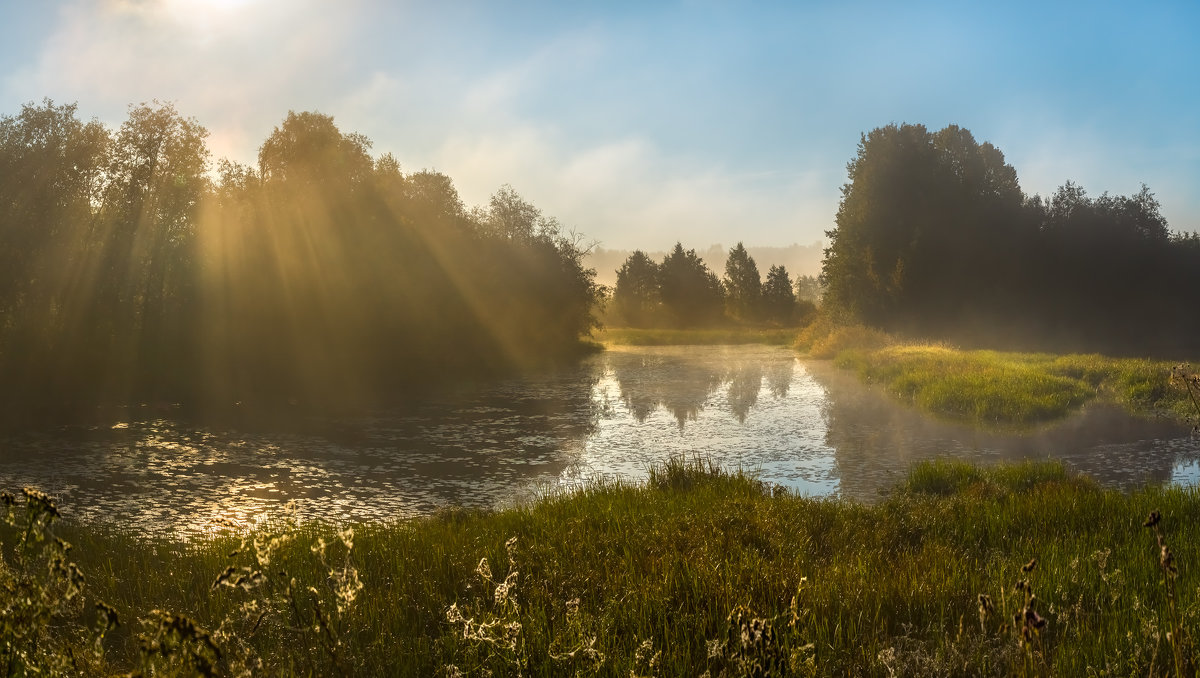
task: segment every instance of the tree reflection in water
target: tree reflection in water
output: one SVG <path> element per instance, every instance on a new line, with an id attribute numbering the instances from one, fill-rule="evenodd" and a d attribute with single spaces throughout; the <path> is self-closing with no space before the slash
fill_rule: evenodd
<path id="1" fill-rule="evenodd" d="M 588 358 L 575 366 L 452 392 L 429 393 L 412 405 L 357 418 L 310 421 L 292 431 L 139 417 L 133 411 L 120 427 L 47 431 L 0 438 L 0 490 L 31 485 L 58 495 L 66 512 L 83 521 L 105 520 L 147 533 L 188 535 L 206 531 L 218 517 L 250 521 L 295 499 L 300 518 L 339 521 L 387 520 L 428 513 L 446 506 L 489 507 L 600 476 L 644 477 L 647 467 L 676 455 L 697 456 L 727 468 L 740 468 L 803 493 L 874 500 L 917 460 L 948 456 L 976 462 L 1055 457 L 1111 486 L 1134 487 L 1149 480 L 1199 479 L 1200 442 L 1184 424 L 1129 416 L 1114 405 L 1095 404 L 1069 420 L 1029 433 L 994 433 L 929 419 L 826 362 L 801 362 L 787 349 L 760 346 L 617 348 Z"/>
<path id="2" fill-rule="evenodd" d="M 728 381 L 727 402 L 730 410 L 741 424 L 745 423 L 749 411 L 757 402 L 763 379 L 763 371 L 761 363 L 755 362 L 744 362 L 731 365 L 728 374 Z"/>
<path id="3" fill-rule="evenodd" d="M 895 401 L 878 388 L 865 388 L 854 375 L 819 360 L 805 365 L 810 376 L 825 390 L 825 442 L 834 451 L 842 496 L 871 501 L 902 478 L 905 472 L 917 461 L 940 458 L 954 458 L 976 463 L 1014 462 L 1029 459 L 1058 459 L 1070 468 L 1093 476 L 1103 484 L 1131 490 L 1146 483 L 1171 482 L 1177 468 L 1200 455 L 1200 440 L 1188 434 L 1188 427 L 1170 419 L 1132 415 L 1116 403 L 1093 402 L 1067 419 L 1020 431 L 995 431 L 934 419 Z"/>
<path id="4" fill-rule="evenodd" d="M 724 366 L 719 363 L 689 360 L 685 355 L 676 354 L 614 351 L 608 357 L 608 365 L 619 385 L 621 400 L 639 423 L 644 423 L 650 415 L 660 407 L 664 407 L 673 414 L 681 431 L 688 421 L 694 421 L 712 393 L 721 387 L 726 379 Z"/>

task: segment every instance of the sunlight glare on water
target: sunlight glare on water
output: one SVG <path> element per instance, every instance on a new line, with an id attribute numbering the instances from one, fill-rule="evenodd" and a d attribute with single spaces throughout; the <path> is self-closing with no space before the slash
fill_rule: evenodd
<path id="1" fill-rule="evenodd" d="M 58 497 L 65 515 L 86 522 L 108 522 L 151 535 L 185 536 L 209 533 L 231 523 L 246 526 L 279 514 L 293 501 L 297 519 L 336 522 L 404 519 L 454 506 L 488 508 L 525 500 L 599 479 L 642 480 L 650 466 L 680 455 L 740 469 L 803 494 L 874 501 L 917 460 L 949 456 L 979 463 L 1054 458 L 1111 486 L 1129 489 L 1148 483 L 1200 483 L 1200 445 L 1187 426 L 1170 420 L 1131 416 L 1115 404 L 1094 403 L 1066 420 L 1021 433 L 996 433 L 930 419 L 827 363 L 801 361 L 788 349 L 761 346 L 617 348 L 592 356 L 575 366 L 486 385 L 427 394 L 417 405 L 350 419 L 305 420 L 289 431 L 227 427 L 129 415 L 112 424 L 7 436 L 0 447 L 0 489 L 35 486 Z"/>

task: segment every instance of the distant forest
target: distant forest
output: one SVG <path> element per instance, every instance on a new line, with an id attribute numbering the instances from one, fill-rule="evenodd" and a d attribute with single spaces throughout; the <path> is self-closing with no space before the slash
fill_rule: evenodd
<path id="1" fill-rule="evenodd" d="M 754 258 L 740 242 L 724 256 L 724 276 L 720 278 L 694 249 L 685 250 L 680 242 L 657 263 L 651 255 L 637 249 L 629 255 L 616 272 L 616 279 L 607 308 L 609 320 L 617 324 L 641 328 L 691 328 L 724 325 L 754 325 L 795 326 L 808 320 L 815 312 L 820 293 L 816 277 L 803 275 L 793 279 L 784 265 L 771 265 L 764 280 Z"/>
<path id="2" fill-rule="evenodd" d="M 337 411 L 405 393 L 413 385 L 455 377 L 477 376 L 575 354 L 592 326 L 600 292 L 579 241 L 506 186 L 480 208 L 465 207 L 448 176 L 430 171 L 405 173 L 391 154 L 372 156 L 368 138 L 339 131 L 330 115 L 291 112 L 260 146 L 257 167 L 211 159 L 204 128 L 169 105 L 134 105 L 119 130 L 79 118 L 75 107 L 46 101 L 0 119 L 0 402 L 4 418 L 94 416 L 99 408 L 130 405 L 240 411 L 281 406 Z"/>
<path id="3" fill-rule="evenodd" d="M 756 261 L 760 267 L 767 268 L 773 265 L 783 266 L 795 276 L 808 275 L 815 277 L 820 273 L 824 244 L 818 241 L 808 245 L 794 244 L 782 247 L 748 245 L 744 248 Z M 617 271 L 633 252 L 632 250 L 612 249 L 598 246 L 589 251 L 585 259 L 585 265 L 597 271 L 596 282 L 610 287 L 615 285 Z M 719 244 L 712 244 L 707 249 L 697 250 L 697 254 L 711 269 L 718 270 L 725 264 L 729 249 Z M 667 255 L 668 251 L 643 251 L 646 255 L 655 260 L 660 260 Z"/>
<path id="4" fill-rule="evenodd" d="M 1182 356 L 1196 354 L 1200 339 L 1200 236 L 1171 232 L 1153 194 L 1144 185 L 1137 194 L 1089 196 L 1082 187 L 1068 181 L 1049 197 L 1023 194 L 1015 171 L 991 143 L 977 143 L 970 131 L 954 125 L 933 133 L 922 125 L 881 126 L 862 137 L 849 171 L 821 274 L 826 312 L 838 317 L 910 335 L 950 339 L 983 346 Z"/>

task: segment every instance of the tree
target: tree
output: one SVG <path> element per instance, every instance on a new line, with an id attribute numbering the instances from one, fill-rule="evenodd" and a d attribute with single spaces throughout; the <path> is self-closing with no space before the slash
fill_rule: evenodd
<path id="1" fill-rule="evenodd" d="M 335 126 L 333 117 L 314 112 L 289 112 L 283 123 L 277 127 L 259 149 L 259 170 L 264 181 L 277 184 L 288 184 L 301 191 L 337 192 L 362 184 L 372 175 L 374 164 L 369 152 L 372 143 L 362 134 L 344 134 Z"/>
<path id="2" fill-rule="evenodd" d="M 745 321 L 753 321 L 759 318 L 761 308 L 763 291 L 761 278 L 756 263 L 746 250 L 740 241 L 729 253 L 725 266 L 725 275 L 723 282 L 727 311 L 731 317 Z"/>
<path id="3" fill-rule="evenodd" d="M 715 323 L 720 319 L 723 311 L 723 296 L 720 282 L 694 250 L 684 250 L 680 242 L 664 259 L 660 266 L 660 296 L 665 311 L 670 321 L 679 326 L 689 326 Z"/>
<path id="4" fill-rule="evenodd" d="M 659 267 L 650 257 L 640 250 L 636 250 L 626 260 L 618 271 L 613 296 L 614 313 L 624 322 L 631 327 L 644 327 L 654 322 L 660 301 L 659 286 Z"/>
<path id="5" fill-rule="evenodd" d="M 101 306 L 94 308 L 98 341 L 112 340 L 110 373 L 115 388 L 130 379 L 142 382 L 134 388 L 152 390 L 167 389 L 166 382 L 179 380 L 177 373 L 188 366 L 178 353 L 194 336 L 196 282 L 199 276 L 196 259 L 196 238 L 201 204 L 209 191 L 210 154 L 206 145 L 208 131 L 193 118 L 185 118 L 172 105 L 156 102 L 131 106 L 128 118 L 113 138 L 100 217 L 91 237 L 99 265 L 95 282 Z"/>
<path id="6" fill-rule="evenodd" d="M 886 328 L 929 329 L 957 322 L 964 311 L 990 306 L 1017 274 L 1020 253 L 1030 236 L 1023 215 L 1023 198 L 1013 169 L 993 145 L 976 143 L 969 131 L 952 125 L 932 135 L 921 125 L 889 125 L 862 136 L 856 157 L 848 165 L 849 182 L 842 188 L 842 198 L 824 261 L 821 282 L 826 288 L 825 303 L 838 315 Z"/>
<path id="7" fill-rule="evenodd" d="M 795 296 L 797 300 L 806 301 L 816 305 L 820 304 L 823 293 L 823 289 L 817 277 L 810 275 L 800 275 L 794 280 Z"/>
<path id="8" fill-rule="evenodd" d="M 796 298 L 792 288 L 792 282 L 784 266 L 774 265 L 769 269 L 766 281 L 763 287 L 763 309 L 765 317 L 769 320 L 782 324 L 788 324 L 794 321 L 797 309 Z"/>
<path id="9" fill-rule="evenodd" d="M 55 307 L 60 307 L 67 278 L 82 265 L 80 246 L 93 217 L 103 183 L 104 165 L 110 142 L 109 132 L 97 121 L 85 123 L 77 118 L 75 104 L 57 105 L 47 98 L 41 105 L 25 104 L 18 115 L 0 117 L 0 329 L 18 324 L 28 327 L 36 321 L 26 316 L 19 322 L 13 319 L 13 313 L 46 315 Z"/>

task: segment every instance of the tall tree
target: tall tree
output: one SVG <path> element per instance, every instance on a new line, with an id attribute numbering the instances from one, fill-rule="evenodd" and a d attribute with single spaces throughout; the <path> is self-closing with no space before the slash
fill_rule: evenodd
<path id="1" fill-rule="evenodd" d="M 645 327 L 654 322 L 660 300 L 659 285 L 659 267 L 650 257 L 640 250 L 636 250 L 626 260 L 618 271 L 613 296 L 614 313 L 624 322 L 631 327 Z"/>
<path id="2" fill-rule="evenodd" d="M 792 282 L 784 266 L 780 265 L 772 265 L 768 272 L 766 281 L 763 287 L 763 307 L 764 315 L 767 319 L 780 324 L 788 324 L 795 320 L 797 308 L 797 301 L 792 286 Z"/>
<path id="3" fill-rule="evenodd" d="M 668 319 L 676 325 L 685 326 L 711 324 L 720 320 L 723 310 L 723 294 L 720 282 L 694 250 L 684 250 L 681 243 L 677 243 L 660 265 L 660 297 Z"/>
<path id="4" fill-rule="evenodd" d="M 933 135 L 922 125 L 889 125 L 862 136 L 856 157 L 848 164 L 849 182 L 842 188 L 842 197 L 820 278 L 826 289 L 826 305 L 839 314 L 883 327 L 930 327 L 956 322 L 963 311 L 992 302 L 999 288 L 1016 276 L 1017 254 L 1029 235 L 1021 218 L 1023 198 L 1013 168 L 1005 163 L 1002 154 L 990 144 L 978 144 L 967 130 L 952 125 Z"/>
<path id="5" fill-rule="evenodd" d="M 725 266 L 725 276 L 722 282 L 725 293 L 726 309 L 729 315 L 742 321 L 753 321 L 759 319 L 761 308 L 763 291 L 761 278 L 756 263 L 740 241 L 729 251 Z"/>
<path id="6" fill-rule="evenodd" d="M 206 143 L 208 132 L 194 118 L 185 118 L 172 105 L 156 102 L 130 107 L 129 117 L 113 138 L 100 217 L 91 239 L 97 256 L 96 285 L 101 301 L 99 327 L 108 329 L 107 338 L 112 341 L 111 354 L 127 356 L 113 365 L 112 382 L 118 387 L 158 390 L 173 372 L 187 368 L 179 356 L 180 344 L 190 340 L 197 276 L 195 253 L 195 237 L 201 203 L 209 189 L 209 153 Z M 141 382 L 129 387 L 128 381 Z"/>
<path id="7" fill-rule="evenodd" d="M 25 104 L 18 115 L 0 117 L 0 329 L 35 322 L 29 317 L 16 321 L 12 314 L 27 311 L 39 314 L 50 313 L 53 307 L 61 307 L 63 288 L 72 272 L 80 266 L 79 247 L 89 225 L 103 184 L 104 165 L 110 142 L 109 132 L 97 121 L 85 123 L 77 118 L 75 104 L 57 105 L 47 99 L 41 105 Z"/>

